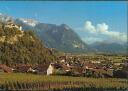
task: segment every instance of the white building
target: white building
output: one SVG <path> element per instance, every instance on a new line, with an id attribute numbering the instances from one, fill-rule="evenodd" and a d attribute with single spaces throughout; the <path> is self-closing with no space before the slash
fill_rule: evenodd
<path id="1" fill-rule="evenodd" d="M 51 63 L 48 68 L 47 71 L 47 75 L 49 75 L 53 74 L 54 68 L 53 63 Z"/>

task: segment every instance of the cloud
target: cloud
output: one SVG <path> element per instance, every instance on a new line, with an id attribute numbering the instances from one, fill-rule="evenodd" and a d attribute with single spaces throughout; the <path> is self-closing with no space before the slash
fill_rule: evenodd
<path id="1" fill-rule="evenodd" d="M 95 26 L 93 25 L 91 21 L 86 21 L 85 23 L 84 30 L 85 30 L 90 33 L 94 34 L 98 34 L 100 37 L 100 35 L 103 36 L 109 37 L 107 38 L 115 41 L 119 41 L 118 42 L 120 41 L 123 42 L 127 42 L 127 34 L 115 31 L 111 31 L 109 30 L 109 26 L 105 23 L 98 24 Z"/>
<path id="2" fill-rule="evenodd" d="M 101 38 L 96 37 L 92 36 L 87 36 L 89 37 L 83 37 L 82 40 L 86 43 L 90 44 L 98 41 L 99 42 L 103 41 L 103 39 Z"/>
<path id="3" fill-rule="evenodd" d="M 108 25 L 104 23 L 100 24 L 97 24 L 97 31 L 102 33 L 103 32 L 109 31 L 108 30 Z"/>
<path id="4" fill-rule="evenodd" d="M 85 24 L 85 26 L 84 26 L 86 30 L 90 31 L 92 33 L 96 32 L 95 26 L 92 25 L 91 21 L 86 21 Z"/>
<path id="5" fill-rule="evenodd" d="M 109 36 L 107 37 L 112 37 L 110 38 L 114 40 L 117 41 L 127 42 L 127 35 L 124 33 L 117 32 L 111 31 L 109 32 L 107 31 L 102 34 Z"/>

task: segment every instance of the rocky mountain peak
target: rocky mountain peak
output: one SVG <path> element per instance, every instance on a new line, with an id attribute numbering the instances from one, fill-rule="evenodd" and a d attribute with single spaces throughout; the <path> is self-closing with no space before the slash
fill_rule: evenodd
<path id="1" fill-rule="evenodd" d="M 67 30 L 70 30 L 71 29 L 68 25 L 64 24 L 61 24 L 60 26 Z"/>

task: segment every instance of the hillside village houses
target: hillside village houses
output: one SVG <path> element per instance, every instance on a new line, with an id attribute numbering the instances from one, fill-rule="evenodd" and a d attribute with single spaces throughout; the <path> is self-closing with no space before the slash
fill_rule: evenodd
<path id="1" fill-rule="evenodd" d="M 47 70 L 47 75 L 60 74 L 65 74 L 70 71 L 70 69 L 67 65 L 63 64 L 54 63 L 50 63 L 50 64 Z"/>
<path id="2" fill-rule="evenodd" d="M 16 72 L 29 73 L 29 72 L 34 73 L 36 70 L 33 69 L 31 65 L 26 65 L 28 64 L 24 65 L 26 64 L 20 64 L 16 65 L 13 69 L 15 69 L 12 71 Z"/>
<path id="3" fill-rule="evenodd" d="M 112 63 L 111 65 L 110 63 L 105 65 L 105 62 L 102 62 L 98 63 L 100 62 L 93 63 L 90 59 L 90 62 L 86 60 L 84 62 L 83 60 L 85 59 L 78 58 L 74 56 L 75 57 L 68 56 L 70 57 L 61 56 L 63 57 L 58 57 L 57 61 L 50 63 L 32 65 L 26 64 L 19 64 L 11 68 L 6 66 L 0 66 L 1 71 L 9 73 L 9 72 L 13 72 L 30 73 L 44 75 L 62 75 L 73 76 L 77 76 L 94 77 L 120 77 L 120 72 L 122 72 L 128 76 L 128 73 L 125 72 L 128 72 L 128 71 L 124 70 L 123 66 L 125 66 L 125 70 L 128 66 L 128 61 L 125 61 L 125 64 L 123 64 L 119 66 Z M 5 70 L 7 69 L 12 69 L 10 70 Z M 117 68 L 122 67 L 119 69 Z"/>

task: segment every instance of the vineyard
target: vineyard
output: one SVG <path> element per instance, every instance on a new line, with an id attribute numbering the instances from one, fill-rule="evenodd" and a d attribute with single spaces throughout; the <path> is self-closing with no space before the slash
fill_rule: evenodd
<path id="1" fill-rule="evenodd" d="M 3 73 L 1 73 L 0 76 L 0 90 L 35 90 L 56 91 L 128 91 L 128 80 L 126 79 L 108 78 L 92 78 L 78 77 L 60 76 L 46 76 L 30 74 L 16 73 L 9 74 Z"/>

